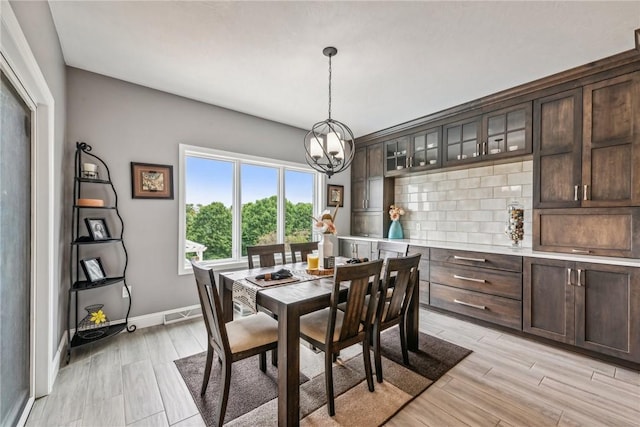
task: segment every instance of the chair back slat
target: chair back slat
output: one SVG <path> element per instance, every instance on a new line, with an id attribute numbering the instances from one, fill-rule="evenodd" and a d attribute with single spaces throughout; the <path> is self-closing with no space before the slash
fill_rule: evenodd
<path id="1" fill-rule="evenodd" d="M 231 354 L 225 323 L 223 318 L 220 298 L 216 287 L 214 274 L 213 270 L 201 268 L 192 261 L 192 266 L 197 286 L 201 306 L 206 328 L 210 341 L 220 356 Z"/>
<path id="2" fill-rule="evenodd" d="M 385 271 L 385 275 L 382 281 L 381 294 L 387 298 L 381 298 L 378 305 L 378 309 L 381 316 L 385 316 L 379 320 L 383 323 L 399 318 L 406 312 L 410 303 L 414 288 L 417 284 L 418 276 L 418 270 L 421 254 L 417 254 L 399 258 L 391 258 L 387 260 Z M 391 297 L 387 296 L 389 288 L 391 291 Z M 384 304 L 388 305 L 386 312 L 384 309 Z"/>
<path id="3" fill-rule="evenodd" d="M 375 284 L 379 283 L 380 273 L 382 266 L 382 260 L 376 260 L 371 262 L 335 267 L 334 286 L 331 298 L 331 313 L 326 342 L 331 342 L 334 334 L 337 309 L 341 285 L 348 285 L 347 301 L 339 340 L 343 341 L 356 336 L 361 332 L 362 319 L 366 319 L 364 325 L 371 325 L 376 309 L 375 291 L 369 299 L 370 304 L 366 305 L 366 296 L 371 295 L 372 289 L 371 283 Z"/>
<path id="4" fill-rule="evenodd" d="M 280 255 L 280 260 L 279 264 L 284 264 L 286 261 L 285 248 L 285 244 L 273 244 L 271 245 L 267 245 L 247 246 L 248 266 L 251 269 L 255 268 L 254 259 L 255 256 L 259 257 L 260 267 L 271 267 L 277 265 L 276 259 L 275 255 Z"/>
<path id="5" fill-rule="evenodd" d="M 291 259 L 293 263 L 300 262 L 305 262 L 307 258 L 307 255 L 318 249 L 318 242 L 306 242 L 302 243 L 291 243 L 290 246 L 291 255 Z M 297 255 L 298 251 L 300 253 L 300 257 L 298 261 Z"/>

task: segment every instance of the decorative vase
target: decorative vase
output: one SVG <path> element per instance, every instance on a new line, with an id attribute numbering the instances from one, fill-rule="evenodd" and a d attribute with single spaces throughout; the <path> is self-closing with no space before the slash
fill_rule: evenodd
<path id="1" fill-rule="evenodd" d="M 522 248 L 522 241 L 524 237 L 524 206 L 517 201 L 513 201 L 507 205 L 507 223 L 505 229 L 505 233 L 511 241 L 512 248 Z"/>
<path id="2" fill-rule="evenodd" d="M 318 244 L 319 269 L 330 268 L 327 266 L 325 266 L 325 258 L 333 256 L 333 244 L 330 238 L 326 238 L 327 234 L 322 234 L 322 238 Z"/>
<path id="3" fill-rule="evenodd" d="M 393 220 L 390 225 L 388 236 L 389 239 L 402 239 L 404 238 L 403 234 L 403 230 L 399 220 Z"/>

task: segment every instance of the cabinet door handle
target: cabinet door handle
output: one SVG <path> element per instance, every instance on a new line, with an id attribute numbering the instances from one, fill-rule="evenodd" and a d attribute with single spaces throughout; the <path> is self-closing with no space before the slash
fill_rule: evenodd
<path id="1" fill-rule="evenodd" d="M 577 281 L 576 286 L 581 287 L 583 286 L 582 279 L 582 271 L 581 269 L 577 269 Z"/>
<path id="2" fill-rule="evenodd" d="M 482 305 L 478 305 L 461 301 L 457 299 L 454 299 L 454 303 L 478 309 L 485 310 L 486 310 L 486 306 Z"/>
<path id="3" fill-rule="evenodd" d="M 572 253 L 583 254 L 589 254 L 590 252 L 590 250 L 573 249 L 572 248 Z"/>
<path id="4" fill-rule="evenodd" d="M 579 185 L 575 185 L 574 188 L 574 201 L 578 201 L 579 199 Z"/>
<path id="5" fill-rule="evenodd" d="M 365 199 L 363 199 L 362 202 L 362 208 L 365 209 Z"/>
<path id="6" fill-rule="evenodd" d="M 454 258 L 454 259 L 458 260 L 462 260 L 478 262 L 486 262 L 486 259 L 480 258 L 475 258 L 460 256 L 455 255 Z"/>
<path id="7" fill-rule="evenodd" d="M 567 268 L 567 285 L 573 285 L 571 278 L 571 274 L 572 270 L 571 268 Z"/>
<path id="8" fill-rule="evenodd" d="M 583 187 L 583 200 L 589 200 L 588 197 L 588 189 L 589 185 L 588 184 L 584 184 Z"/>
<path id="9" fill-rule="evenodd" d="M 486 280 L 484 279 L 479 279 L 468 277 L 457 275 L 454 274 L 453 277 L 457 279 L 475 282 L 480 283 L 486 283 Z"/>

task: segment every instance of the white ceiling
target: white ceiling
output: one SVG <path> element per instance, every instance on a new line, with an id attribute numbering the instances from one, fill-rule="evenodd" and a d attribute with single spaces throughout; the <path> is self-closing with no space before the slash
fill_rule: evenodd
<path id="1" fill-rule="evenodd" d="M 325 2 L 57 1 L 49 2 L 66 61 L 68 65 L 305 129 L 327 117 L 328 59 L 321 53 L 324 46 L 337 46 L 339 53 L 333 60 L 333 117 L 349 125 L 357 137 L 539 78 L 634 48 L 634 29 L 640 28 L 640 1 L 568 2 L 549 1 L 545 2 Z"/>

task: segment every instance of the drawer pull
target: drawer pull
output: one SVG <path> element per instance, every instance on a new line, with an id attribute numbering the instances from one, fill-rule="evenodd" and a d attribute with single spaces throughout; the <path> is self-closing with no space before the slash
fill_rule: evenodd
<path id="1" fill-rule="evenodd" d="M 454 259 L 458 260 L 462 260 L 478 262 L 486 262 L 486 259 L 480 258 L 475 258 L 460 256 L 455 255 L 454 258 Z"/>
<path id="2" fill-rule="evenodd" d="M 583 286 L 582 279 L 582 271 L 581 269 L 577 269 L 577 282 L 576 286 L 580 287 Z"/>
<path id="3" fill-rule="evenodd" d="M 572 270 L 573 269 L 569 268 L 567 270 L 567 285 L 573 285 L 571 278 L 571 274 Z"/>
<path id="4" fill-rule="evenodd" d="M 572 253 L 585 254 L 589 254 L 590 252 L 589 250 L 573 249 L 572 248 Z"/>
<path id="5" fill-rule="evenodd" d="M 457 275 L 452 276 L 457 279 L 475 282 L 482 283 L 486 283 L 486 280 L 484 279 L 478 279 Z"/>
<path id="6" fill-rule="evenodd" d="M 465 306 L 478 309 L 485 310 L 487 309 L 486 306 L 473 304 L 458 300 L 459 299 L 454 299 L 454 303 L 456 303 Z"/>

